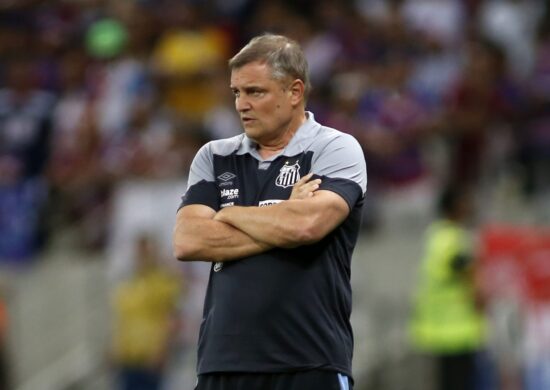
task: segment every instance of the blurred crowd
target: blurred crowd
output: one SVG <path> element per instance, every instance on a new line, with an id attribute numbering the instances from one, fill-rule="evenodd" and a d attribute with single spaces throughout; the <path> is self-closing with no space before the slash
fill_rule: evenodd
<path id="1" fill-rule="evenodd" d="M 173 217 L 184 189 L 189 166 L 197 149 L 208 140 L 235 135 L 241 132 L 228 83 L 227 59 L 253 36 L 267 31 L 289 35 L 301 43 L 309 60 L 313 90 L 307 105 L 319 122 L 353 134 L 365 150 L 369 178 L 364 227 L 369 233 L 383 228 L 395 210 L 405 210 L 399 215 L 414 217 L 431 208 L 438 193 L 449 182 L 472 190 L 487 203 L 504 178 L 517 184 L 518 197 L 528 203 L 540 204 L 536 222 L 550 222 L 550 9 L 543 0 L 206 0 L 54 0 L 0 1 L 0 260 L 17 265 L 35 257 L 59 230 L 69 230 L 81 250 L 106 251 L 113 282 L 131 275 L 137 240 L 145 234 L 156 236 L 162 257 L 170 260 L 169 247 Z M 188 271 L 188 285 L 193 285 L 193 270 Z"/>
<path id="2" fill-rule="evenodd" d="M 507 171 L 517 174 L 525 198 L 547 191 L 550 148 L 550 19 L 543 1 L 525 0 L 487 1 L 424 0 L 300 1 L 124 1 L 89 0 L 44 2 L 28 0 L 3 3 L 0 15 L 0 140 L 0 207 L 2 211 L 1 258 L 26 258 L 44 243 L 52 229 L 62 224 L 76 228 L 83 248 L 98 249 L 106 246 L 116 188 L 126 181 L 183 180 L 195 151 L 207 140 L 240 133 L 228 86 L 226 59 L 251 37 L 265 31 L 287 34 L 301 42 L 309 60 L 314 88 L 308 106 L 320 121 L 353 134 L 361 143 L 368 159 L 371 206 L 365 224 L 377 227 L 381 193 L 421 193 L 424 198 L 447 181 L 478 188 Z"/>
<path id="3" fill-rule="evenodd" d="M 288 34 L 304 46 L 310 65 L 314 89 L 308 105 L 320 121 L 355 135 L 364 148 L 368 162 L 370 205 L 366 214 L 365 227 L 378 227 L 386 199 L 431 199 L 441 185 L 450 181 L 479 189 L 488 188 L 505 172 L 516 176 L 527 199 L 547 192 L 550 148 L 550 19 L 543 0 L 460 0 L 252 1 L 112 1 L 104 0 L 3 2 L 0 9 L 0 202 L 1 215 L 0 258 L 11 260 L 30 257 L 46 242 L 51 231 L 61 225 L 74 228 L 83 249 L 103 249 L 113 228 L 112 217 L 128 195 L 117 203 L 117 188 L 128 182 L 178 180 L 183 182 L 194 152 L 207 140 L 236 134 L 241 131 L 229 94 L 226 59 L 252 36 L 267 31 Z"/>

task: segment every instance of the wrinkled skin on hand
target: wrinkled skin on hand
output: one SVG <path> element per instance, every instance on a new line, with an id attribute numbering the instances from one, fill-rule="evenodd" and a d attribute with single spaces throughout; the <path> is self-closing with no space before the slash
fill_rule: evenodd
<path id="1" fill-rule="evenodd" d="M 310 180 L 313 174 L 314 173 L 309 173 L 303 177 L 297 182 L 294 184 L 290 199 L 296 200 L 297 199 L 305 199 L 313 196 L 315 191 L 318 190 L 321 183 L 321 179 Z"/>

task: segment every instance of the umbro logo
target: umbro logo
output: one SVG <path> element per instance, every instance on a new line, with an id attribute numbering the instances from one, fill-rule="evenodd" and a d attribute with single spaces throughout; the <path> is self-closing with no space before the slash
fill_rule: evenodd
<path id="1" fill-rule="evenodd" d="M 224 182 L 226 182 L 236 177 L 236 175 L 230 172 L 226 172 L 216 177 L 218 178 L 218 179 Z"/>

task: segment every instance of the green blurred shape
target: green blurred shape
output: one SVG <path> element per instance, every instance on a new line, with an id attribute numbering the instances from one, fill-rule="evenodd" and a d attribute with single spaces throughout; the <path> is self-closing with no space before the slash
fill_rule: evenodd
<path id="1" fill-rule="evenodd" d="M 89 28 L 86 34 L 86 48 L 91 56 L 104 59 L 111 58 L 119 54 L 125 46 L 127 39 L 127 32 L 124 26 L 116 20 L 106 18 L 93 23 Z"/>

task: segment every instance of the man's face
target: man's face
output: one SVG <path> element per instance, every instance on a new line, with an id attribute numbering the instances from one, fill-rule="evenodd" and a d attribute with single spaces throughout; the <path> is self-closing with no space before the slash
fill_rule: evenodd
<path id="1" fill-rule="evenodd" d="M 292 104 L 292 95 L 284 83 L 273 78 L 271 68 L 266 64 L 258 62 L 253 62 L 231 71 L 231 88 L 235 97 L 235 105 L 240 117 L 244 130 L 248 137 L 261 144 L 266 144 L 277 139 L 283 135 L 287 129 L 293 115 Z"/>

